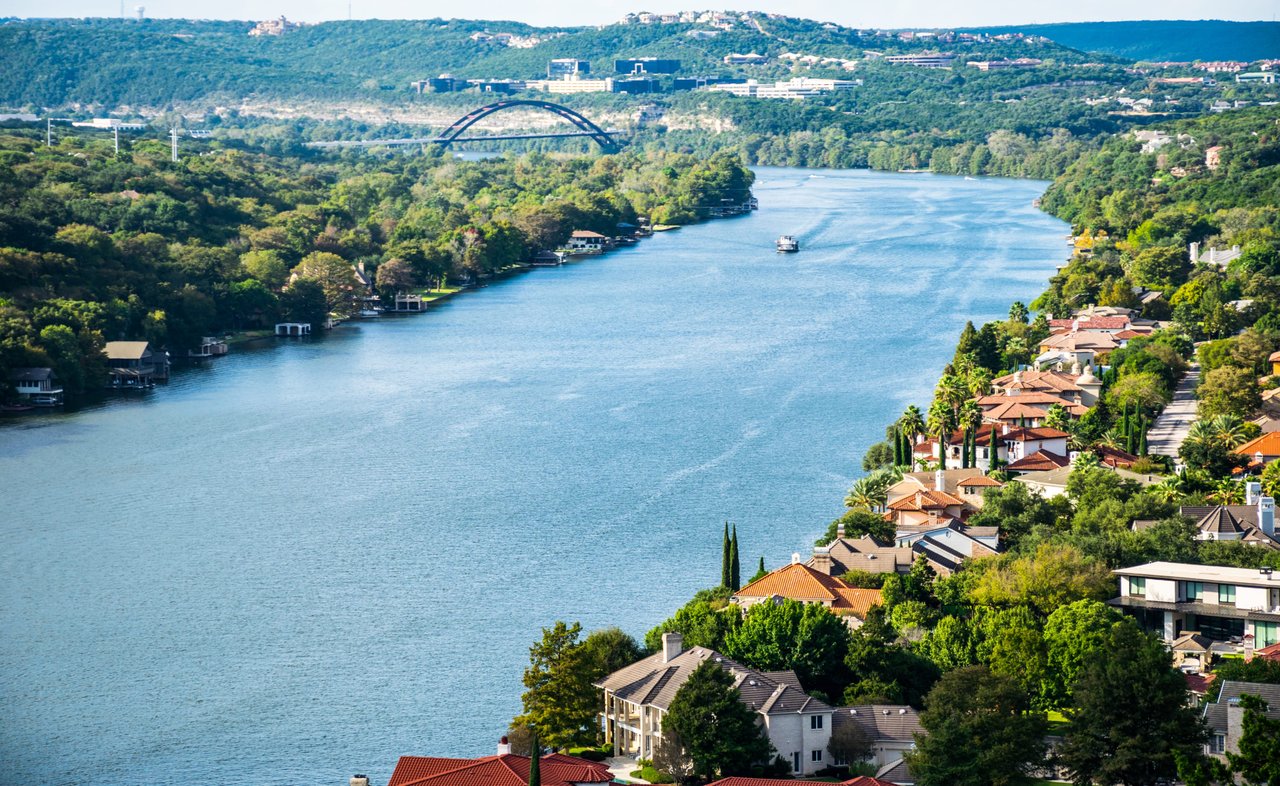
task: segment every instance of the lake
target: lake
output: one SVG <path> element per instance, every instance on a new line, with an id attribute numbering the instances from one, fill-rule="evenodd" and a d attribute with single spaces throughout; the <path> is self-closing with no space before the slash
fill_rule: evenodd
<path id="1" fill-rule="evenodd" d="M 1067 254 L 1067 226 L 1032 207 L 1045 182 L 762 167 L 757 185 L 759 212 L 657 235 L 634 248 L 501 280 L 415 316 L 362 321 L 315 340 L 277 340 L 186 370 L 146 396 L 115 398 L 87 410 L 0 421 L 0 728 L 1 782 L 19 784 L 342 784 L 357 771 L 385 784 L 399 755 L 489 755 L 518 707 L 529 644 L 555 619 L 580 620 L 587 630 L 616 624 L 639 638 L 698 589 L 718 583 L 722 522 L 738 525 L 744 576 L 803 552 L 835 516 L 864 451 L 907 404 L 924 405 L 966 319 L 1004 318 L 1011 300 L 1032 300 Z M 774 239 L 785 232 L 801 239 L 800 254 L 775 254 Z"/>

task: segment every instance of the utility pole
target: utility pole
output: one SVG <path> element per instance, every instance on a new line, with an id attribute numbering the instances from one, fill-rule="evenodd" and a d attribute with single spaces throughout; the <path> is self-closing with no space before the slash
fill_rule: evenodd
<path id="1" fill-rule="evenodd" d="M 114 153 L 117 157 L 119 154 L 119 130 L 118 126 L 113 128 L 114 142 Z"/>
<path id="2" fill-rule="evenodd" d="M 51 128 L 52 118 L 47 117 L 46 120 L 47 127 L 46 140 L 46 147 L 52 147 Z"/>
<path id="3" fill-rule="evenodd" d="M 179 160 L 178 155 L 178 136 L 179 130 L 176 125 L 170 128 L 171 144 L 171 161 L 176 162 Z"/>

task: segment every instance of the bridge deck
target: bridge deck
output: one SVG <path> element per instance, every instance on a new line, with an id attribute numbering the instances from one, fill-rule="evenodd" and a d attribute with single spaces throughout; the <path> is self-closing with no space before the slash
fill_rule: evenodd
<path id="1" fill-rule="evenodd" d="M 396 146 L 427 144 L 438 144 L 445 145 L 469 142 L 504 141 L 552 138 L 581 137 L 593 137 L 597 136 L 594 132 L 578 131 L 570 132 L 492 135 L 453 138 L 431 137 L 402 138 L 378 140 L 342 140 L 306 143 L 308 147 L 321 148 Z M 622 136 L 621 132 L 609 129 L 610 136 Z"/>

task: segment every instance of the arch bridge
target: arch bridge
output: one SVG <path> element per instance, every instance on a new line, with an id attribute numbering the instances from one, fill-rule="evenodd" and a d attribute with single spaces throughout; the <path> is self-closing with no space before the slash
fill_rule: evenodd
<path id="1" fill-rule="evenodd" d="M 606 152 L 615 152 L 619 147 L 616 130 L 605 130 L 578 112 L 563 106 L 545 101 L 529 99 L 505 99 L 473 110 L 455 121 L 438 136 L 399 139 L 320 142 L 309 143 L 311 147 L 323 148 L 346 147 L 363 147 L 426 144 L 436 144 L 446 148 L 452 144 L 473 141 L 493 141 L 577 137 L 589 137 Z M 566 120 L 579 130 L 572 132 L 560 132 L 463 136 L 465 132 L 480 120 L 498 112 L 520 107 L 530 107 L 547 111 Z"/>

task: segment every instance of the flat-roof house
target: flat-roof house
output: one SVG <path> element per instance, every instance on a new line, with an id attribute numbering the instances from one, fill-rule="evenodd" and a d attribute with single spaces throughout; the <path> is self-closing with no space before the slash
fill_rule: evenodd
<path id="1" fill-rule="evenodd" d="M 527 786 L 531 757 L 512 754 L 504 736 L 499 744 L 497 755 L 469 759 L 413 756 L 401 756 L 387 786 Z M 561 754 L 555 753 L 539 757 L 539 769 L 542 786 L 583 786 L 610 782 L 613 778 L 606 764 Z"/>
<path id="2" fill-rule="evenodd" d="M 43 406 L 56 406 L 63 402 L 63 389 L 57 382 L 53 369 L 48 367 L 20 367 L 9 370 L 8 380 L 20 400 Z"/>
<path id="3" fill-rule="evenodd" d="M 1252 569 L 1165 562 L 1154 562 L 1113 571 L 1120 579 L 1120 596 L 1108 602 L 1135 616 L 1143 626 L 1160 634 L 1166 642 L 1172 643 L 1187 631 L 1195 631 L 1211 641 L 1250 644 L 1253 649 L 1280 643 L 1280 574 L 1268 568 Z"/>
<path id="4" fill-rule="evenodd" d="M 1271 720 L 1280 720 L 1280 685 L 1226 680 L 1221 683 L 1216 700 L 1205 704 L 1204 719 L 1210 735 L 1204 752 L 1224 760 L 1226 753 L 1239 753 L 1239 745 L 1243 732 L 1244 709 L 1239 702 L 1243 695 L 1251 695 L 1266 701 L 1268 705 L 1265 715 Z"/>
<path id="5" fill-rule="evenodd" d="M 757 713 L 764 732 L 776 750 L 798 775 L 809 775 L 827 767 L 833 707 L 806 694 L 793 671 L 762 672 L 746 667 L 704 647 L 683 648 L 683 639 L 680 633 L 663 633 L 661 651 L 609 675 L 596 684 L 604 693 L 603 727 L 606 745 L 612 745 L 615 755 L 652 759 L 655 749 L 662 744 L 662 722 L 673 698 L 696 668 L 705 662 L 712 662 L 730 674 L 744 704 Z"/>

